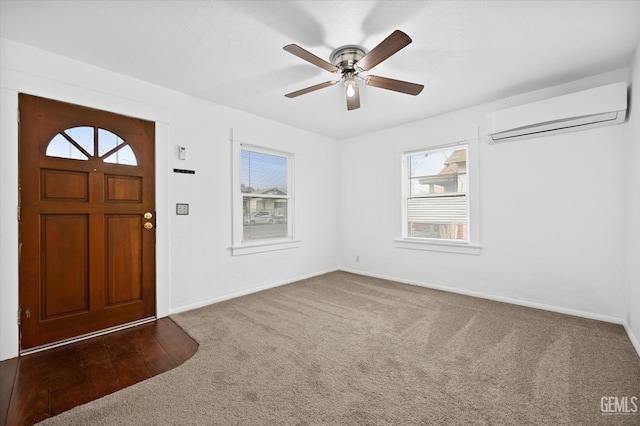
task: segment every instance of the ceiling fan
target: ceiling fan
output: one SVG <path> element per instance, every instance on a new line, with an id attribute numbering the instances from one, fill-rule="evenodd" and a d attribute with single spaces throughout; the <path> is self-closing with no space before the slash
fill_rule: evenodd
<path id="1" fill-rule="evenodd" d="M 318 84 L 286 94 L 289 99 L 324 88 L 343 81 L 346 93 L 347 109 L 351 111 L 360 107 L 359 89 L 357 79 L 367 85 L 416 96 L 423 90 L 424 86 L 419 84 L 372 75 L 362 76 L 362 72 L 368 71 L 406 46 L 413 40 L 401 30 L 396 30 L 370 51 L 358 45 L 348 45 L 337 48 L 330 55 L 330 62 L 326 61 L 295 44 L 290 44 L 283 47 L 284 50 L 327 71 L 342 75 L 339 79 Z"/>

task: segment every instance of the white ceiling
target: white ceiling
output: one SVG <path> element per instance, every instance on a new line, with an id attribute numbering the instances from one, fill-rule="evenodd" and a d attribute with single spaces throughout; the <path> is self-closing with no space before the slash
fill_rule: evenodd
<path id="1" fill-rule="evenodd" d="M 0 0 L 0 36 L 270 119 L 339 139 L 361 134 L 477 104 L 538 89 L 627 66 L 640 39 L 640 1 L 240 1 L 20 1 Z M 361 85 L 361 109 L 347 112 L 343 87 L 333 86 L 293 99 L 284 98 L 284 94 L 331 79 L 335 76 L 282 50 L 283 45 L 295 43 L 328 61 L 332 49 L 347 44 L 358 44 L 371 49 L 397 28 L 403 30 L 414 42 L 372 70 L 373 74 L 424 84 L 426 89 L 416 97 Z"/>

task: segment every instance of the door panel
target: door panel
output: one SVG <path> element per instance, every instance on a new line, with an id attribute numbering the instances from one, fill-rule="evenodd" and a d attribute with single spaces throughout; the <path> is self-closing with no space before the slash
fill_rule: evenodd
<path id="1" fill-rule="evenodd" d="M 139 177 L 123 176 L 105 176 L 106 185 L 105 188 L 105 202 L 140 202 L 142 195 L 142 181 Z"/>
<path id="2" fill-rule="evenodd" d="M 138 320 L 155 316 L 155 248 L 154 123 L 142 120 L 28 95 L 20 94 L 20 147 L 19 166 L 21 213 L 19 228 L 21 249 L 20 266 L 21 348 L 27 349 Z M 151 213 L 151 219 L 144 218 L 145 213 Z"/>
<path id="3" fill-rule="evenodd" d="M 88 215 L 41 215 L 41 263 L 42 318 L 46 320 L 61 315 L 89 311 L 89 286 L 88 265 L 89 221 Z"/>
<path id="4" fill-rule="evenodd" d="M 80 201 L 88 201 L 88 173 L 71 171 L 42 169 L 41 172 L 41 201 L 67 200 Z"/>
<path id="5" fill-rule="evenodd" d="M 140 242 L 143 229 L 140 216 L 110 215 L 106 217 L 106 226 L 107 254 L 106 258 L 107 268 L 107 306 L 112 306 L 121 303 L 140 300 L 142 296 L 142 263 Z"/>

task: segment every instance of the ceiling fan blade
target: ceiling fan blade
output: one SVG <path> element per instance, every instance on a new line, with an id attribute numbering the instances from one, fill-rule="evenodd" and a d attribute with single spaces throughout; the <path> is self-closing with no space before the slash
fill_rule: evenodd
<path id="1" fill-rule="evenodd" d="M 311 86 L 303 89 L 286 94 L 285 93 L 285 97 L 292 98 L 308 93 L 327 87 L 334 85 L 338 81 L 328 81 L 323 83 L 322 83 Z"/>
<path id="2" fill-rule="evenodd" d="M 350 97 L 347 95 L 346 97 L 347 103 L 347 107 L 348 111 L 360 108 L 359 88 L 357 84 L 353 84 L 354 91 L 354 95 Z"/>
<path id="3" fill-rule="evenodd" d="M 371 69 L 397 52 L 412 42 L 411 38 L 406 34 L 399 30 L 395 30 L 394 32 L 370 51 L 355 64 L 357 68 L 362 71 L 366 71 Z"/>
<path id="4" fill-rule="evenodd" d="M 303 48 L 295 44 L 290 44 L 283 47 L 284 50 L 296 56 L 317 66 L 330 72 L 338 72 L 339 68 L 332 64 L 311 53 Z"/>
<path id="5" fill-rule="evenodd" d="M 409 82 L 387 78 L 378 76 L 367 76 L 364 80 L 367 85 L 385 89 L 407 94 L 415 96 L 419 94 L 424 89 L 424 85 Z"/>

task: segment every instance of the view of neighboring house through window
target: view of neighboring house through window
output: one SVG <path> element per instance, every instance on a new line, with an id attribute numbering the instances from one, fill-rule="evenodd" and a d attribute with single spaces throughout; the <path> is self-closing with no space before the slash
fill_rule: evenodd
<path id="1" fill-rule="evenodd" d="M 446 240 L 461 242 L 469 241 L 468 216 L 468 177 L 467 170 L 468 152 L 466 144 L 458 146 L 434 150 L 406 153 L 403 157 L 403 203 L 404 222 L 403 238 Z"/>
<path id="2" fill-rule="evenodd" d="M 291 199 L 290 194 L 290 170 L 293 159 L 290 154 L 274 153 L 252 148 L 241 148 L 240 153 L 240 189 L 242 196 L 242 213 L 243 217 L 242 242 L 250 242 L 256 240 L 261 240 L 285 238 L 292 236 L 290 220 Z"/>

